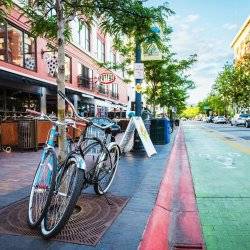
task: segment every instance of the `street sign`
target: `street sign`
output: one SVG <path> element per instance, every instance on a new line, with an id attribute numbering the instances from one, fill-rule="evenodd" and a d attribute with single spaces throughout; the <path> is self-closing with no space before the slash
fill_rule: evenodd
<path id="1" fill-rule="evenodd" d="M 138 133 L 138 134 L 147 153 L 148 157 L 150 157 L 155 154 L 157 153 L 152 142 L 148 133 L 143 122 L 142 118 L 137 116 L 135 116 L 131 118 L 131 119 L 126 130 L 122 139 L 119 146 L 120 146 L 122 152 L 127 152 L 128 145 L 131 145 L 131 141 L 133 144 L 134 138 L 134 133 L 136 129 Z"/>
<path id="2" fill-rule="evenodd" d="M 158 49 L 156 45 L 152 45 L 148 48 L 143 48 L 142 59 L 142 61 L 158 61 L 163 59 L 163 56 L 159 49 Z"/>
<path id="3" fill-rule="evenodd" d="M 135 87 L 135 91 L 138 93 L 141 93 L 142 92 L 142 88 L 141 84 L 137 84 Z"/>
<path id="4" fill-rule="evenodd" d="M 142 63 L 135 63 L 134 66 L 134 78 L 136 79 L 143 80 L 144 78 L 144 64 Z"/>
<path id="5" fill-rule="evenodd" d="M 107 72 L 100 74 L 99 78 L 99 82 L 102 84 L 109 84 L 115 81 L 116 78 L 114 74 L 110 72 Z"/>

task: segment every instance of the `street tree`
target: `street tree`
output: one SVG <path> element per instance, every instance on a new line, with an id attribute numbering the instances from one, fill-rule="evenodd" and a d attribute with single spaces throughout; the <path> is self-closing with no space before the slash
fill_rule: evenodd
<path id="1" fill-rule="evenodd" d="M 137 0 L 76 0 L 69 1 L 65 0 L 36 0 L 28 4 L 24 4 L 25 15 L 30 19 L 31 33 L 35 36 L 41 36 L 55 42 L 58 52 L 58 62 L 57 85 L 59 90 L 65 93 L 65 68 L 64 64 L 65 58 L 65 43 L 69 41 L 71 33 L 70 22 L 77 17 L 84 18 L 89 24 L 96 18 L 103 31 L 113 35 L 115 43 L 120 50 L 124 35 L 133 40 L 135 45 L 137 41 L 141 42 L 143 41 L 149 44 L 155 43 L 159 47 L 163 49 L 164 45 L 161 41 L 161 37 L 152 31 L 152 26 L 156 24 L 160 26 L 163 30 L 167 29 L 166 18 L 172 11 L 165 5 L 157 7 L 146 7 L 142 5 L 141 1 Z M 64 144 L 66 136 L 65 128 L 61 128 L 59 139 L 59 154 L 62 159 L 65 154 L 65 146 Z M 65 118 L 65 101 L 58 95 L 58 119 L 63 122 Z"/>
<path id="2" fill-rule="evenodd" d="M 185 73 L 191 66 L 196 60 L 196 56 L 191 56 L 187 59 L 181 60 L 174 59 L 174 55 L 170 53 L 164 56 L 163 60 L 155 61 L 149 61 L 145 62 L 145 73 L 146 77 L 147 85 L 146 89 L 144 93 L 146 95 L 147 103 L 152 105 L 154 117 L 155 115 L 157 106 L 166 107 L 170 113 L 171 117 L 171 111 L 173 107 L 177 108 L 179 114 L 185 107 L 185 101 L 188 96 L 187 91 L 195 86 L 194 84 Z"/>
<path id="3" fill-rule="evenodd" d="M 188 119 L 192 119 L 196 117 L 199 113 L 200 112 L 199 107 L 195 107 L 189 106 L 190 107 L 186 107 L 183 111 L 181 115 L 181 116 L 186 118 Z"/>
<path id="4" fill-rule="evenodd" d="M 13 7 L 13 1 L 11 0 L 1 0 L 0 3 L 0 21 L 4 21 L 6 17 L 6 13 Z"/>
<path id="5" fill-rule="evenodd" d="M 228 64 L 225 65 L 222 72 L 220 72 L 213 87 L 215 93 L 223 99 L 225 104 L 232 107 L 235 112 L 239 112 L 240 109 L 250 107 L 250 97 L 249 99 L 250 91 L 250 61 L 248 60 L 236 65 Z"/>
<path id="6" fill-rule="evenodd" d="M 205 99 L 198 103 L 198 106 L 200 110 L 200 113 L 204 113 L 208 115 L 208 111 L 212 111 L 214 113 L 212 114 L 223 115 L 228 116 L 228 115 L 230 112 L 229 107 L 229 103 L 225 97 L 219 94 L 214 91 L 212 91 Z"/>

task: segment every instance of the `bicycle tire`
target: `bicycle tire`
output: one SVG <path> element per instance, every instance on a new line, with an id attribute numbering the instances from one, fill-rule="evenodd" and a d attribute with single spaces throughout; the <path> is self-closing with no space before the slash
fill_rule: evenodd
<path id="1" fill-rule="evenodd" d="M 72 214 L 82 189 L 84 178 L 84 170 L 78 168 L 76 164 L 77 164 L 76 158 L 74 157 L 74 153 L 72 153 L 67 159 L 65 163 L 65 168 L 64 172 L 65 174 L 68 168 L 72 167 L 75 173 L 73 177 L 74 178 L 71 193 L 71 195 L 60 217 L 57 221 L 53 226 L 49 226 L 50 221 L 48 220 L 51 220 L 50 213 L 54 212 L 50 210 L 58 204 L 53 204 L 53 200 L 50 206 L 41 223 L 40 231 L 42 235 L 45 239 L 48 239 L 58 234 L 63 228 L 66 224 L 70 218 L 71 214 Z M 57 196 L 60 193 L 58 192 Z M 60 186 L 62 183 L 61 181 Z"/>
<path id="2" fill-rule="evenodd" d="M 37 227 L 39 225 L 43 218 L 49 206 L 50 202 L 52 198 L 55 185 L 56 172 L 57 164 L 57 160 L 56 155 L 54 151 L 50 149 L 48 149 L 44 154 L 44 159 L 41 160 L 38 166 L 32 183 L 32 187 L 31 187 L 29 200 L 28 207 L 28 216 L 27 220 L 28 224 L 31 228 Z M 34 198 L 38 201 L 34 196 L 36 192 L 36 189 L 38 194 L 40 193 L 42 194 L 47 193 L 47 197 L 40 199 L 40 201 L 43 201 L 43 207 L 38 208 L 39 209 L 35 211 L 39 213 L 34 217 Z M 48 181 L 48 177 L 43 175 L 43 172 L 41 177 L 45 176 L 47 180 L 43 179 L 40 179 L 41 175 L 42 167 L 44 167 L 46 160 L 51 154 L 52 160 L 49 160 L 48 164 L 48 168 L 51 174 Z M 44 181 L 44 183 L 39 183 L 36 181 Z M 35 206 L 36 210 L 37 209 L 37 203 Z"/>
<path id="3" fill-rule="evenodd" d="M 95 177 L 96 179 L 94 183 L 94 189 L 96 193 L 97 194 L 102 195 L 106 193 L 110 187 L 114 179 L 118 167 L 120 155 L 120 151 L 119 146 L 115 143 L 111 143 L 107 146 L 108 152 L 103 153 L 99 160 L 99 163 L 96 168 Z M 110 174 L 108 177 L 107 183 L 103 186 L 101 182 L 108 174 Z M 102 174 L 106 174 L 103 177 Z M 114 160 L 114 162 L 111 161 Z"/>

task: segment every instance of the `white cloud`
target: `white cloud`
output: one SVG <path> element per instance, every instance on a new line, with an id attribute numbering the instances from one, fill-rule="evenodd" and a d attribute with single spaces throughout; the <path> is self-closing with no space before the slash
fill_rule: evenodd
<path id="1" fill-rule="evenodd" d="M 191 78 L 195 83 L 197 87 L 196 89 L 190 91 L 190 97 L 187 103 L 196 103 L 204 98 L 209 93 L 218 73 L 222 68 L 226 61 L 233 59 L 233 54 L 229 45 L 225 44 L 225 41 L 223 41 L 217 37 L 211 36 L 208 34 L 211 32 L 211 28 L 207 27 L 204 25 L 201 27 L 194 23 L 187 22 L 187 17 L 183 23 L 182 17 L 174 20 L 174 31 L 172 35 L 172 44 L 173 49 L 177 54 L 180 58 L 186 57 L 192 54 L 198 54 L 198 62 L 191 68 L 190 72 Z M 196 20 L 200 17 L 197 14 Z M 193 20 L 196 18 L 190 18 Z"/>
<path id="2" fill-rule="evenodd" d="M 197 14 L 191 14 L 187 16 L 186 21 L 187 22 L 189 22 L 190 23 L 195 21 L 199 19 L 201 17 Z"/>
<path id="3" fill-rule="evenodd" d="M 237 27 L 237 24 L 233 24 L 227 23 L 222 26 L 222 27 L 227 30 L 233 30 L 237 29 L 238 25 Z"/>

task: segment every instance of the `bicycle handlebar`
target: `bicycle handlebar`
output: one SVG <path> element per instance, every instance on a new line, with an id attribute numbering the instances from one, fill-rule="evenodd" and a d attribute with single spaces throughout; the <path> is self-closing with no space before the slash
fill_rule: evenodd
<path id="1" fill-rule="evenodd" d="M 81 120 L 87 123 L 88 124 L 91 122 L 87 119 L 78 115 L 77 111 L 76 111 L 74 106 L 69 100 L 64 93 L 62 93 L 59 89 L 58 93 L 60 96 L 62 98 L 69 104 L 73 111 L 75 116 L 80 120 Z M 116 123 L 111 124 L 113 123 L 109 124 L 111 125 L 101 126 L 95 123 L 93 123 L 94 126 L 103 130 L 107 129 L 114 125 Z"/>
<path id="2" fill-rule="evenodd" d="M 69 121 L 64 123 L 58 121 L 54 121 L 47 115 L 42 112 L 34 111 L 36 110 L 26 109 L 26 112 L 36 116 L 39 116 L 43 118 L 45 117 L 47 119 L 53 124 L 55 124 L 57 126 L 64 125 L 69 126 L 76 127 L 76 125 L 80 125 L 80 123 L 76 123 L 74 120 L 73 122 Z"/>

